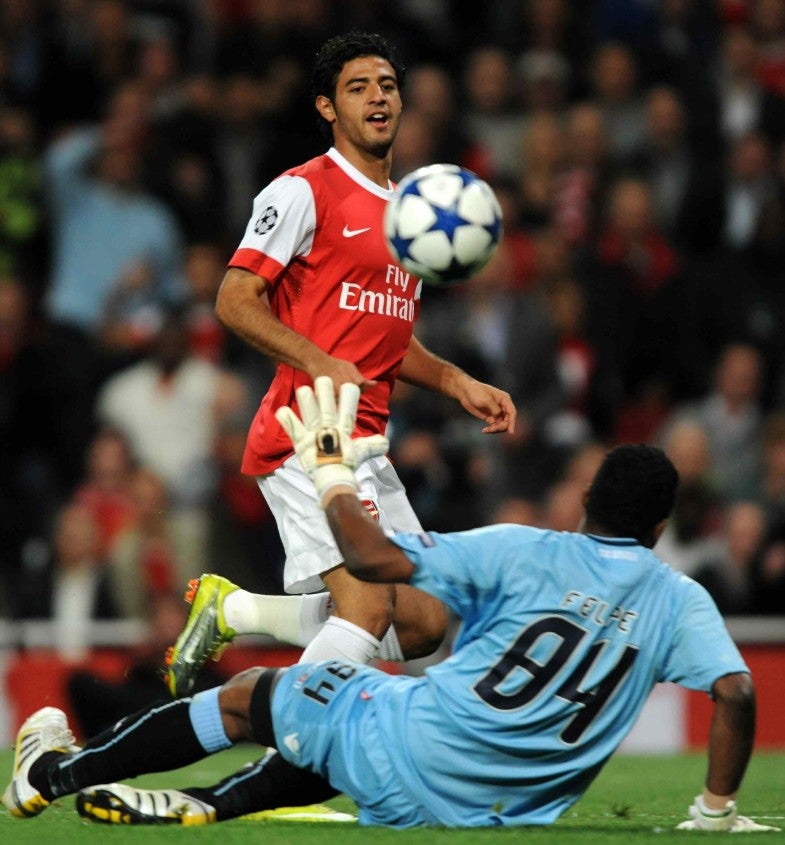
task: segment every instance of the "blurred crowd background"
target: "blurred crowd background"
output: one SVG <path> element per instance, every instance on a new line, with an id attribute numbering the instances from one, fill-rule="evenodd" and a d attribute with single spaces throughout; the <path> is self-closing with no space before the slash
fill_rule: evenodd
<path id="1" fill-rule="evenodd" d="M 394 179 L 426 163 L 455 161 L 492 183 L 505 210 L 505 238 L 494 260 L 475 278 L 456 289 L 425 288 L 417 334 L 432 350 L 513 394 L 522 415 L 515 435 L 488 438 L 462 409 L 401 384 L 395 390 L 391 425 L 392 457 L 426 528 L 451 531 L 506 520 L 570 531 L 577 526 L 583 492 L 607 447 L 619 442 L 652 442 L 665 447 L 682 475 L 677 511 L 657 550 L 670 564 L 706 584 L 725 614 L 782 614 L 785 583 L 785 0 L 395 0 L 2 0 L 0 19 L 0 617 L 57 620 L 64 651 L 79 619 L 152 618 L 168 638 L 181 622 L 175 607 L 187 578 L 215 570 L 254 590 L 280 592 L 281 540 L 254 480 L 238 473 L 247 426 L 273 372 L 269 362 L 223 331 L 211 307 L 226 264 L 245 229 L 254 195 L 282 170 L 324 151 L 309 93 L 311 59 L 326 37 L 354 28 L 382 32 L 398 45 L 408 69 L 404 116 L 394 152 Z"/>

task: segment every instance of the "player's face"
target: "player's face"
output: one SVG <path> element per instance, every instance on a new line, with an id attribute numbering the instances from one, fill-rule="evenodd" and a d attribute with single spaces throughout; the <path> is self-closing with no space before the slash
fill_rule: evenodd
<path id="1" fill-rule="evenodd" d="M 345 64 L 337 80 L 334 101 L 321 98 L 320 112 L 332 123 L 336 146 L 339 150 L 347 144 L 380 157 L 385 156 L 391 147 L 399 126 L 402 103 L 395 72 L 387 61 L 379 57 L 370 56 L 357 58 Z"/>

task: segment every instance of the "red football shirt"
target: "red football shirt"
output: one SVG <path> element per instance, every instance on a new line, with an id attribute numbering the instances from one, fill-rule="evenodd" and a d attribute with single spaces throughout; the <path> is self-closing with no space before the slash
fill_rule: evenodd
<path id="1" fill-rule="evenodd" d="M 366 378 L 379 381 L 376 387 L 361 394 L 355 433 L 362 435 L 384 433 L 389 415 L 389 397 L 412 335 L 419 304 L 421 281 L 392 260 L 383 235 L 383 212 L 392 193 L 366 178 L 334 149 L 279 176 L 255 198 L 251 220 L 229 266 L 245 269 L 270 280 L 269 300 L 273 314 L 283 323 L 312 341 L 331 355 L 353 362 Z M 242 466 L 243 472 L 255 475 L 269 474 L 292 454 L 291 443 L 273 415 L 283 405 L 295 406 L 295 388 L 312 382 L 307 374 L 286 364 L 280 364 L 250 428 Z"/>

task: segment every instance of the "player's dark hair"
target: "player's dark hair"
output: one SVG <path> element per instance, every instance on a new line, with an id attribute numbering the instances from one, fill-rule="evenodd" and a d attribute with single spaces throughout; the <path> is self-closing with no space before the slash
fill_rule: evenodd
<path id="1" fill-rule="evenodd" d="M 331 38 L 322 45 L 315 58 L 312 77 L 312 101 L 322 95 L 334 102 L 338 77 L 346 63 L 357 58 L 372 56 L 376 56 L 388 61 L 395 73 L 399 90 L 403 87 L 406 70 L 395 48 L 381 34 L 353 31 Z M 332 139 L 331 124 L 319 115 L 318 124 L 321 132 L 330 140 Z"/>
<path id="2" fill-rule="evenodd" d="M 661 449 L 643 444 L 617 446 L 607 454 L 589 489 L 585 509 L 588 523 L 616 536 L 636 538 L 642 545 L 652 547 L 655 541 L 654 530 L 657 524 L 668 517 L 674 506 L 679 477 L 674 465 Z"/>

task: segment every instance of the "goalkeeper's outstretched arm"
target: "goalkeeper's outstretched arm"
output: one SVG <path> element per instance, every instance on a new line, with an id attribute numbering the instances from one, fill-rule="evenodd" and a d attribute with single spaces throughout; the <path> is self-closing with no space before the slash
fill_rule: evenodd
<path id="1" fill-rule="evenodd" d="M 359 579 L 372 582 L 401 583 L 408 582 L 414 567 L 404 552 L 395 544 L 389 540 L 380 527 L 367 512 L 358 499 L 355 491 L 335 487 L 324 496 L 323 503 L 329 524 L 348 571 Z"/>
<path id="2" fill-rule="evenodd" d="M 296 392 L 301 418 L 289 407 L 281 407 L 276 412 L 276 417 L 291 440 L 301 464 L 313 482 L 348 571 L 362 580 L 391 583 L 408 581 L 414 568 L 402 550 L 388 539 L 380 527 L 366 512 L 357 497 L 358 485 L 354 470 L 367 459 L 385 454 L 390 444 L 382 435 L 353 438 L 360 388 L 350 383 L 342 383 L 337 408 L 335 402 L 334 382 L 328 377 L 320 376 L 314 381 L 314 387 L 302 386 Z"/>

